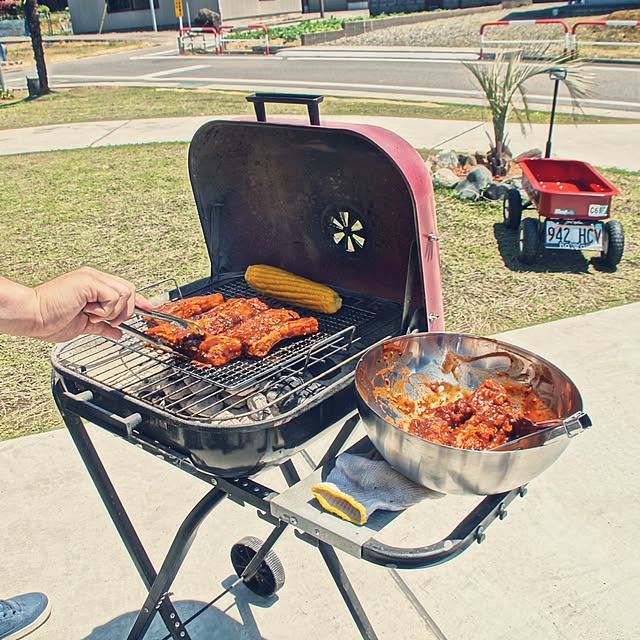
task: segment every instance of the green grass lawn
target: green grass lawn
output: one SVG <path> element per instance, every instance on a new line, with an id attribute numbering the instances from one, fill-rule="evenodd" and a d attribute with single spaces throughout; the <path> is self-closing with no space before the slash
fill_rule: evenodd
<path id="1" fill-rule="evenodd" d="M 1 253 L 0 274 L 30 285 L 85 264 L 129 278 L 141 287 L 171 276 L 184 283 L 208 274 L 209 266 L 187 172 L 187 143 L 112 147 L 12 156 L 3 159 L 2 231 L 5 243 Z M 516 234 L 503 228 L 500 204 L 488 202 L 464 203 L 447 191 L 436 192 L 436 209 L 441 238 L 442 276 L 447 330 L 489 334 L 640 300 L 640 183 L 637 173 L 608 170 L 602 172 L 622 191 L 614 200 L 614 216 L 625 225 L 627 250 L 616 272 L 598 270 L 582 253 L 558 252 L 525 269 L 515 258 Z M 49 391 L 51 346 L 26 339 L 3 336 L 0 341 L 0 439 L 52 429 L 62 425 Z"/>
<path id="2" fill-rule="evenodd" d="M 0 100 L 0 130 L 78 122 L 169 117 L 237 115 L 253 115 L 253 107 L 245 100 L 246 92 L 216 91 L 205 89 L 184 89 L 109 87 L 79 87 L 70 89 L 59 89 L 35 100 L 26 100 L 26 92 L 15 92 L 12 100 Z M 321 106 L 321 113 L 325 115 L 364 115 L 459 120 L 485 120 L 490 116 L 484 107 L 469 105 L 452 105 L 394 100 L 353 99 L 326 97 Z M 633 120 L 596 117 L 588 115 L 557 113 L 556 123 L 584 122 L 593 123 L 633 123 Z M 272 113 L 306 115 L 306 107 L 294 105 L 272 105 Z M 549 113 L 535 111 L 531 113 L 531 123 L 549 123 Z"/>

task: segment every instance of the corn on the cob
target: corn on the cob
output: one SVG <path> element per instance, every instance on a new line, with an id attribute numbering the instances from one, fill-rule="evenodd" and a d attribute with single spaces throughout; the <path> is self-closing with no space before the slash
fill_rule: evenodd
<path id="1" fill-rule="evenodd" d="M 267 265 L 250 265 L 245 272 L 245 279 L 248 284 L 257 291 L 281 301 L 318 312 L 327 313 L 334 313 L 342 307 L 342 299 L 334 290 L 326 286 L 278 268 Z"/>

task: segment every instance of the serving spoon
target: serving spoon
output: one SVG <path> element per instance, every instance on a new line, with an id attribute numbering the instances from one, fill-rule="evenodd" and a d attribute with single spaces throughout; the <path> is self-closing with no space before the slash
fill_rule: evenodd
<path id="1" fill-rule="evenodd" d="M 591 420 L 587 414 L 579 411 L 566 418 L 556 418 L 548 420 L 536 422 L 532 421 L 532 425 L 536 430 L 528 434 L 507 442 L 489 450 L 492 451 L 508 451 L 522 449 L 526 449 L 544 445 L 547 442 L 560 436 L 565 435 L 570 438 L 575 436 L 580 432 L 592 426 Z"/>

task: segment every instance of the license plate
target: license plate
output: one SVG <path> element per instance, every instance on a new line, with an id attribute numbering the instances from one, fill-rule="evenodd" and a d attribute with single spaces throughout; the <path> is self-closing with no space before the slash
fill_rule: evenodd
<path id="1" fill-rule="evenodd" d="M 602 223 L 596 222 L 589 224 L 582 224 L 578 222 L 567 221 L 559 222 L 548 219 L 545 222 L 545 248 L 557 249 L 603 251 L 603 243 L 604 227 Z"/>
<path id="2" fill-rule="evenodd" d="M 606 217 L 608 210 L 608 205 L 604 205 L 590 204 L 588 210 L 588 217 Z"/>

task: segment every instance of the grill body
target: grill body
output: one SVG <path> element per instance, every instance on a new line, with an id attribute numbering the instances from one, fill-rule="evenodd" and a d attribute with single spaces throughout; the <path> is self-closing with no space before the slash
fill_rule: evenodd
<path id="1" fill-rule="evenodd" d="M 189 174 L 211 264 L 211 273 L 200 280 L 168 291 L 169 298 L 221 291 L 226 297 L 255 295 L 241 277 L 249 264 L 267 263 L 336 287 L 344 299 L 343 308 L 335 315 L 312 314 L 319 319 L 320 334 L 279 346 L 261 362 L 233 362 L 219 368 L 203 369 L 128 338 L 116 343 L 104 339 L 84 336 L 53 350 L 54 396 L 63 395 L 75 413 L 115 432 L 136 431 L 189 457 L 197 466 L 225 477 L 247 476 L 287 459 L 356 408 L 353 374 L 361 354 L 379 339 L 413 330 L 442 330 L 443 324 L 438 244 L 432 186 L 424 163 L 413 147 L 391 132 L 371 126 L 316 126 L 295 121 L 267 122 L 225 120 L 208 122 L 196 132 L 189 149 Z"/>

